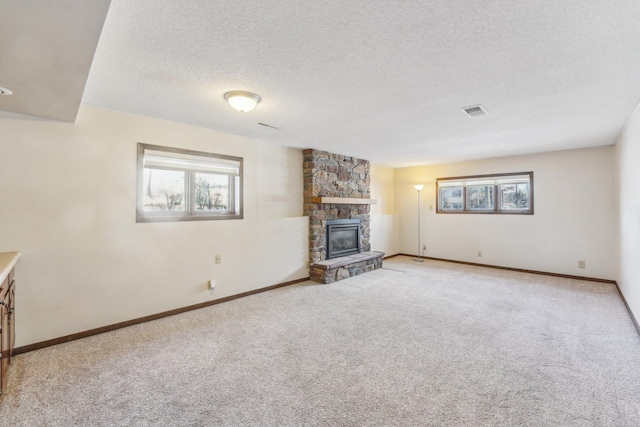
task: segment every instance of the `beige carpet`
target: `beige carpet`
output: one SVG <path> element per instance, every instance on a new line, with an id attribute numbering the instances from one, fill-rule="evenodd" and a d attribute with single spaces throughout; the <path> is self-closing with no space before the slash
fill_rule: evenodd
<path id="1" fill-rule="evenodd" d="M 386 268 L 327 286 L 306 282 L 207 308 L 21 355 L 10 372 L 8 393 L 0 399 L 0 424 L 8 426 L 577 426 L 640 426 L 640 340 L 613 285 L 518 273 L 432 261 L 417 263 L 399 256 L 384 262 Z"/>

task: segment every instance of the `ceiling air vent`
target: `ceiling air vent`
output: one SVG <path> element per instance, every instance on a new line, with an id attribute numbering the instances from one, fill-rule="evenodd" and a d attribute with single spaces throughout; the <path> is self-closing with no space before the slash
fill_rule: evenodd
<path id="1" fill-rule="evenodd" d="M 257 123 L 260 125 L 274 129 L 279 130 L 279 128 L 278 127 L 263 123 Z"/>
<path id="2" fill-rule="evenodd" d="M 474 117 L 485 115 L 488 113 L 482 105 L 473 105 L 475 106 L 471 106 L 462 108 L 462 109 L 468 116 L 473 118 Z"/>

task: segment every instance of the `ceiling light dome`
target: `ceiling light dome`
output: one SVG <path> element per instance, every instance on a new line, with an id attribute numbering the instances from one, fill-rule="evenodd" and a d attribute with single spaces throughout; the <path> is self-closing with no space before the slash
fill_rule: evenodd
<path id="1" fill-rule="evenodd" d="M 225 94 L 224 97 L 229 103 L 231 107 L 240 112 L 248 112 L 254 109 L 261 99 L 260 96 L 250 92 L 242 91 L 230 91 Z"/>

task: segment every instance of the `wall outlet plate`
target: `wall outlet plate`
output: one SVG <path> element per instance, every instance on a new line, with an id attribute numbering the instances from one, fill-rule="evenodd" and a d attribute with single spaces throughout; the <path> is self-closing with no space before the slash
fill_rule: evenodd
<path id="1" fill-rule="evenodd" d="M 578 268 L 584 269 L 585 267 L 586 269 L 586 262 L 584 261 L 578 261 Z"/>
<path id="2" fill-rule="evenodd" d="M 216 284 L 215 280 L 214 279 L 210 279 L 208 282 L 208 288 L 209 290 L 213 290 L 215 288 Z"/>
<path id="3" fill-rule="evenodd" d="M 220 264 L 221 262 L 221 256 L 220 254 L 216 254 L 215 257 L 215 262 L 216 264 Z"/>
<path id="4" fill-rule="evenodd" d="M 482 251 L 478 251 L 477 253 L 477 257 L 482 257 Z"/>

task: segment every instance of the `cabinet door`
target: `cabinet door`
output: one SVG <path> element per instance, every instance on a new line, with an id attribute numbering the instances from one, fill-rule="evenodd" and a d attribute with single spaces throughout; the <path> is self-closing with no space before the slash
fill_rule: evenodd
<path id="1" fill-rule="evenodd" d="M 10 276 L 11 280 L 7 294 L 7 304 L 5 308 L 7 312 L 7 331 L 8 337 L 7 344 L 8 342 L 7 352 L 8 364 L 10 364 L 15 346 L 15 279 L 12 274 Z"/>
<path id="2" fill-rule="evenodd" d="M 7 325 L 8 321 L 7 311 L 5 305 L 0 305 L 0 394 L 4 391 L 6 384 L 6 379 L 8 368 L 8 329 Z M 4 284 L 3 289 L 0 293 L 0 300 L 4 301 L 6 294 L 6 284 Z"/>
<path id="3" fill-rule="evenodd" d="M 14 271 L 13 269 L 4 281 L 0 285 L 0 395 L 6 390 L 6 385 L 7 374 L 15 340 L 14 336 L 15 324 L 13 313 L 14 309 L 15 288 Z"/>

